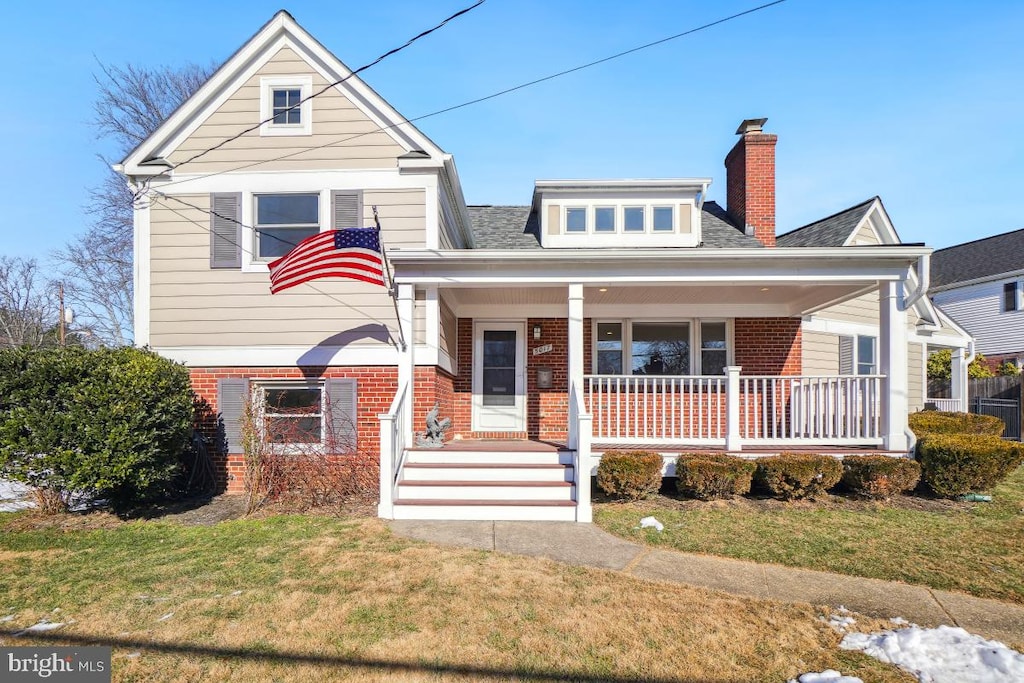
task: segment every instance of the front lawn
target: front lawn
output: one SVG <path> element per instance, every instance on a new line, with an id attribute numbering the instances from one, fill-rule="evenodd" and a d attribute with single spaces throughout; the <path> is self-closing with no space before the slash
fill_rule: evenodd
<path id="1" fill-rule="evenodd" d="M 731 597 L 695 588 L 646 582 L 611 572 L 569 567 L 548 561 L 434 546 L 395 538 L 380 521 L 282 516 L 190 528 L 169 522 L 123 522 L 100 515 L 67 519 L 55 528 L 36 528 L 27 514 L 0 515 L 0 644 L 30 644 L 33 638 L 12 638 L 10 634 L 46 619 L 67 624 L 47 634 L 57 642 L 113 644 L 115 681 L 196 681 L 457 680 L 784 681 L 800 673 L 834 668 L 869 681 L 912 681 L 888 665 L 836 647 L 840 639 L 811 607 Z M 884 624 L 864 619 L 857 626 L 869 629 Z"/>
<path id="2" fill-rule="evenodd" d="M 964 503 L 903 496 L 885 504 L 832 496 L 826 501 L 794 503 L 743 497 L 727 501 L 700 502 L 659 495 L 637 504 L 602 503 L 595 507 L 595 521 L 605 529 L 620 536 L 652 545 L 680 550 L 918 584 L 1024 604 L 1024 466 L 994 490 L 992 503 Z M 652 515 L 665 524 L 665 532 L 637 528 L 640 517 Z"/>

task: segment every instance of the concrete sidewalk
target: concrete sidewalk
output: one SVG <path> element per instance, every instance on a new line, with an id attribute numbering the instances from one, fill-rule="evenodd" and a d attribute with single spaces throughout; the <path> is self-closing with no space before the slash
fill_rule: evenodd
<path id="1" fill-rule="evenodd" d="M 715 557 L 648 548 L 614 536 L 593 525 L 564 522 L 481 522 L 394 520 L 389 527 L 398 535 L 427 542 L 545 558 L 569 564 L 613 570 L 644 579 L 675 582 L 758 598 L 844 607 L 867 615 L 882 618 L 901 617 L 923 626 L 955 625 L 989 638 L 1016 644 L 1024 643 L 1024 607 L 998 601 L 906 584 Z"/>

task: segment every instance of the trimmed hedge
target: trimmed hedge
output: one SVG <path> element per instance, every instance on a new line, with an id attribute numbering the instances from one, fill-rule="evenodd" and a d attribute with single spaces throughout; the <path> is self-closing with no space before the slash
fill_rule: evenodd
<path id="1" fill-rule="evenodd" d="M 908 422 L 911 429 L 919 438 L 929 434 L 967 434 L 1000 436 L 1004 433 L 1005 426 L 1001 419 L 994 416 L 955 412 L 929 411 L 922 411 L 908 415 Z"/>
<path id="2" fill-rule="evenodd" d="M 817 496 L 823 494 L 839 482 L 843 473 L 843 467 L 840 461 L 832 456 L 807 453 L 781 453 L 781 455 L 761 458 L 756 461 L 755 480 L 774 496 L 786 499 L 794 499 Z"/>
<path id="3" fill-rule="evenodd" d="M 704 500 L 747 494 L 750 490 L 756 466 L 754 462 L 737 457 L 721 454 L 703 454 L 683 453 L 676 460 L 677 490 L 682 494 Z"/>
<path id="4" fill-rule="evenodd" d="M 953 497 L 967 493 L 989 490 L 1012 473 L 1024 461 L 1024 448 L 1018 443 L 1007 441 L 993 435 L 959 434 L 938 434 L 926 434 L 919 441 L 917 447 L 917 457 L 921 464 L 923 481 L 937 494 L 946 497 Z"/>
<path id="5" fill-rule="evenodd" d="M 902 457 L 898 458 L 874 454 L 876 455 L 848 456 L 842 462 L 843 468 L 842 483 L 856 494 L 873 498 L 886 498 L 913 489 L 921 479 L 921 468 L 918 462 Z"/>
<path id="6" fill-rule="evenodd" d="M 662 478 L 663 459 L 660 454 L 649 451 L 608 451 L 603 454 L 597 469 L 597 484 L 606 495 L 625 500 L 640 500 L 659 490 Z"/>

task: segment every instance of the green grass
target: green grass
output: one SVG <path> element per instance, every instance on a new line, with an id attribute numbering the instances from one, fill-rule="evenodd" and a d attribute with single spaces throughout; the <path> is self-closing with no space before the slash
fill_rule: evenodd
<path id="1" fill-rule="evenodd" d="M 890 580 L 896 580 L 1024 604 L 1024 467 L 993 491 L 993 503 L 953 505 L 923 504 L 914 510 L 912 499 L 901 503 L 868 503 L 835 499 L 825 503 L 740 500 L 708 503 L 685 502 L 659 496 L 634 504 L 602 504 L 595 507 L 595 521 L 603 528 L 625 538 L 671 549 Z M 640 517 L 652 514 L 667 526 L 663 533 L 637 528 Z"/>
<path id="2" fill-rule="evenodd" d="M 838 650 L 839 635 L 823 624 L 813 607 L 731 597 L 694 588 L 641 581 L 620 574 L 495 553 L 446 548 L 395 538 L 379 520 L 284 516 L 228 522 L 209 527 L 187 527 L 165 522 L 119 522 L 111 518 L 69 518 L 68 529 L 40 528 L 30 515 L 0 515 L 0 619 L 0 644 L 31 644 L 37 640 L 5 636 L 45 618 L 69 623 L 49 636 L 56 643 L 112 644 L 114 681 L 513 680 L 529 675 L 536 680 L 715 681 L 786 680 L 802 672 L 836 668 L 868 680 L 890 683 L 912 680 L 891 667 L 860 654 Z M 863 628 L 884 626 L 864 619 Z"/>

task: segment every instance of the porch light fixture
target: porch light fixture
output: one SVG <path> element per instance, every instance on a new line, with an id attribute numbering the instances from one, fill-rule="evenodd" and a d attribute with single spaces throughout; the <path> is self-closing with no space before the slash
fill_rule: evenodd
<path id="1" fill-rule="evenodd" d="M 599 292 L 601 292 L 603 293 L 608 291 L 608 289 L 606 288 L 599 288 Z"/>
<path id="2" fill-rule="evenodd" d="M 763 287 L 759 289 L 761 290 L 759 291 L 764 292 L 769 291 L 770 288 L 768 287 Z"/>
<path id="3" fill-rule="evenodd" d="M 542 327 L 538 324 L 533 327 L 533 336 L 534 340 L 541 340 Z"/>

